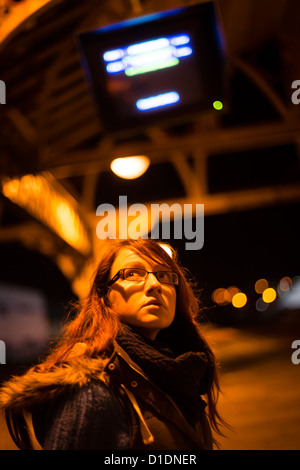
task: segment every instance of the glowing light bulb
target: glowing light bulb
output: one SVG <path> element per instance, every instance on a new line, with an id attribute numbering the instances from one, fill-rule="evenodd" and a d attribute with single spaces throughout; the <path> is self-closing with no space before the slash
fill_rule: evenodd
<path id="1" fill-rule="evenodd" d="M 135 156 L 118 158 L 112 161 L 110 166 L 112 171 L 118 176 L 125 179 L 134 179 L 139 177 L 145 173 L 149 167 L 150 161 L 148 157 L 142 155 L 138 156 Z"/>
<path id="2" fill-rule="evenodd" d="M 240 292 L 236 294 L 235 294 L 232 299 L 232 305 L 236 308 L 241 308 L 246 305 L 247 301 L 247 297 L 244 293 Z"/>
<path id="3" fill-rule="evenodd" d="M 262 294 L 263 301 L 266 303 L 270 303 L 274 301 L 275 300 L 277 295 L 275 289 L 271 288 L 266 288 Z"/>

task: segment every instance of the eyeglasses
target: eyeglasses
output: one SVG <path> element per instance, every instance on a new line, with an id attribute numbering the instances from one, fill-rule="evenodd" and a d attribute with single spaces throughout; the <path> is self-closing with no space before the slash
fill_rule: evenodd
<path id="1" fill-rule="evenodd" d="M 144 269 L 134 268 L 125 268 L 119 270 L 116 274 L 106 285 L 109 286 L 116 282 L 119 278 L 133 282 L 139 283 L 140 282 L 145 281 L 149 274 L 153 274 L 157 278 L 159 282 L 164 284 L 179 285 L 179 277 L 177 273 L 170 271 L 164 271 L 150 272 Z"/>

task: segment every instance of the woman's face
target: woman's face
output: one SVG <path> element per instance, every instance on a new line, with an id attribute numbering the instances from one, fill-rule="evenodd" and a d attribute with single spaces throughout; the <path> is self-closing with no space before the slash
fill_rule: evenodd
<path id="1" fill-rule="evenodd" d="M 119 278 L 110 288 L 108 295 L 112 307 L 120 316 L 122 321 L 135 328 L 141 334 L 150 339 L 155 339 L 158 332 L 162 329 L 166 328 L 172 324 L 175 315 L 176 297 L 175 285 L 161 283 L 153 274 L 149 274 L 146 279 L 138 283 Z M 121 269 L 126 268 L 140 268 L 151 272 L 164 271 L 171 271 L 170 267 L 157 262 L 144 258 L 129 248 L 122 248 L 117 256 L 111 268 L 110 279 Z"/>

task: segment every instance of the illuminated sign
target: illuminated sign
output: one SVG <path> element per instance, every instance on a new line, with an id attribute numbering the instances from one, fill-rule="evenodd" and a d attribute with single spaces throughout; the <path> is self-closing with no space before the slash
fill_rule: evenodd
<path id="1" fill-rule="evenodd" d="M 141 111 L 145 111 L 172 104 L 179 102 L 180 98 L 179 94 L 177 92 L 171 91 L 173 92 L 169 92 L 141 99 L 139 99 L 136 103 L 137 108 Z"/>
<path id="2" fill-rule="evenodd" d="M 139 128 L 185 120 L 206 112 L 214 113 L 226 108 L 227 85 L 225 78 L 227 74 L 225 43 L 213 2 L 206 2 L 190 7 L 166 11 L 105 26 L 80 34 L 79 41 L 83 69 L 98 108 L 104 131 L 112 132 L 132 130 L 136 132 Z"/>
<path id="3" fill-rule="evenodd" d="M 124 72 L 126 76 L 131 76 L 150 72 L 178 65 L 180 63 L 180 59 L 191 55 L 193 51 L 191 45 L 187 46 L 190 42 L 190 37 L 186 34 L 182 34 L 174 36 L 165 37 L 143 42 L 104 52 L 103 56 L 103 60 L 107 63 L 106 70 L 109 74 L 112 74 Z"/>

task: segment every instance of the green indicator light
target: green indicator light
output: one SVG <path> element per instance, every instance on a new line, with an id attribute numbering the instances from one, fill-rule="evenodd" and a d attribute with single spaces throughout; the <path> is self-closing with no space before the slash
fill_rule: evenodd
<path id="1" fill-rule="evenodd" d="M 221 110 L 223 107 L 223 103 L 220 101 L 216 101 L 213 103 L 213 107 L 217 110 Z"/>

